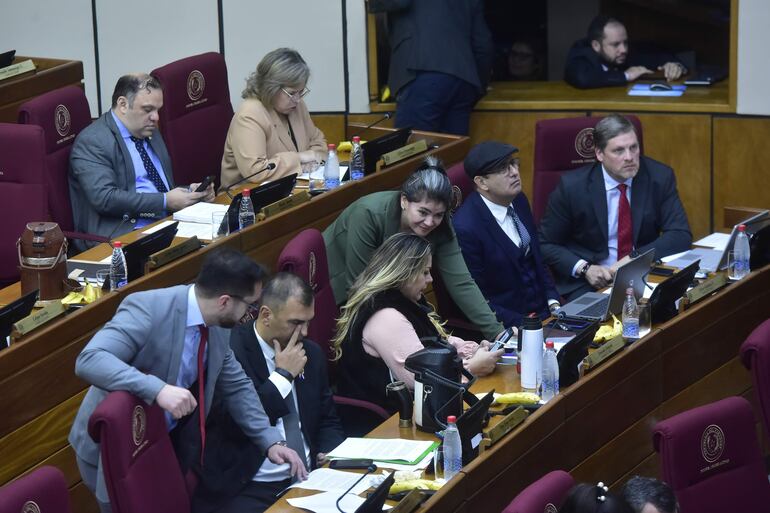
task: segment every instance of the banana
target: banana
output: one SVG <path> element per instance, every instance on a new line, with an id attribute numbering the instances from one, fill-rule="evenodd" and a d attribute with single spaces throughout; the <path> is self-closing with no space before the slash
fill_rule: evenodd
<path id="1" fill-rule="evenodd" d="M 594 342 L 598 343 L 602 343 L 610 340 L 618 336 L 622 333 L 622 322 L 614 315 L 612 315 L 613 321 L 612 325 L 604 325 L 599 328 L 596 333 L 594 337 Z"/>
<path id="2" fill-rule="evenodd" d="M 502 394 L 496 398 L 496 402 L 503 404 L 536 404 L 540 401 L 540 397 L 537 394 L 529 392 L 517 392 L 513 393 Z"/>
<path id="3" fill-rule="evenodd" d="M 391 487 L 389 491 L 390 494 L 394 494 L 415 489 L 432 490 L 437 490 L 441 487 L 443 483 L 435 481 L 422 479 L 412 479 L 394 483 Z"/>

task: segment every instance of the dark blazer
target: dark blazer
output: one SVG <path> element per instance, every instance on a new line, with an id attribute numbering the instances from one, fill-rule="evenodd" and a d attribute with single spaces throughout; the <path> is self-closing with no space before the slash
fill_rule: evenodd
<path id="1" fill-rule="evenodd" d="M 535 225 L 527 197 L 522 193 L 517 196 L 512 203 L 519 217 L 531 235 L 531 247 L 534 269 L 522 270 L 520 258 L 521 251 L 503 231 L 478 192 L 474 192 L 464 201 L 452 220 L 465 261 L 471 274 L 493 310 L 505 326 L 518 326 L 523 316 L 529 313 L 527 303 L 522 291 L 525 286 L 522 281 L 522 273 L 531 272 L 536 276 L 537 290 L 534 295 L 542 295 L 544 299 L 538 313 L 545 316 L 548 311 L 547 299 L 560 299 L 549 271 L 545 265 L 542 256 Z"/>
<path id="2" fill-rule="evenodd" d="M 601 164 L 597 162 L 563 175 L 559 184 L 550 196 L 546 212 L 540 224 L 540 240 L 544 259 L 554 273 L 557 289 L 564 296 L 584 286 L 586 280 L 571 277 L 572 269 L 580 258 L 593 264 L 604 259 L 609 255 L 606 194 Z M 631 206 L 634 248 L 641 253 L 654 247 L 656 259 L 689 249 L 692 239 L 687 217 L 677 192 L 676 181 L 673 170 L 669 167 L 648 157 L 641 157 L 639 170 L 632 183 L 631 196 Z"/>
<path id="3" fill-rule="evenodd" d="M 607 71 L 602 68 L 602 61 L 598 53 L 594 51 L 588 39 L 584 38 L 574 43 L 568 54 L 565 66 L 564 80 L 571 85 L 578 88 L 594 88 L 625 85 L 627 82 L 624 71 L 633 66 L 644 66 L 654 71 L 660 66 L 668 62 L 678 62 L 674 56 L 663 52 L 652 52 L 646 53 L 629 51 L 626 61 L 623 66 L 611 66 Z"/>
<path id="4" fill-rule="evenodd" d="M 204 464 L 199 483 L 193 498 L 193 511 L 198 512 L 214 511 L 229 499 L 237 495 L 251 480 L 267 456 L 251 443 L 228 412 L 217 402 L 207 420 Z M 320 452 L 329 452 L 343 441 L 345 437 L 335 409 L 328 380 L 326 360 L 323 352 L 317 344 L 306 339 L 303 343 L 307 358 L 303 379 L 298 378 L 294 381 L 303 435 L 310 448 L 311 466 L 315 466 L 316 455 Z M 289 412 L 286 403 L 269 378 L 264 357 L 251 322 L 232 330 L 230 345 L 235 356 L 252 382 L 268 416 L 271 425 Z"/>
<path id="5" fill-rule="evenodd" d="M 70 168 L 69 183 L 75 229 L 79 231 L 104 236 L 117 235 L 131 231 L 136 218 L 159 219 L 166 216 L 163 193 L 136 193 L 136 175 L 130 155 L 110 110 L 108 111 L 81 132 L 76 138 L 70 157 Z M 160 132 L 156 130 L 151 137 L 151 145 L 160 160 L 169 188 L 174 188 L 171 160 Z M 78 249 L 83 250 L 99 243 L 87 241 L 78 241 Z M 124 214 L 131 220 L 120 227 Z"/>
<path id="6" fill-rule="evenodd" d="M 484 19 L 483 1 L 479 0 L 369 0 L 369 11 L 373 13 L 387 12 L 391 55 L 388 84 L 394 96 L 405 85 L 414 79 L 418 71 L 440 72 L 457 77 L 476 87 L 480 97 L 485 93 L 494 57 L 494 50 L 491 35 Z"/>

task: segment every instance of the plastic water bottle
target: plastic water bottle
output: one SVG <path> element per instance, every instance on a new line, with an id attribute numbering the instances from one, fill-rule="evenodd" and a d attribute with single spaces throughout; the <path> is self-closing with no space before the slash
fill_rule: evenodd
<path id="1" fill-rule="evenodd" d="M 456 416 L 448 416 L 447 421 L 447 427 L 444 431 L 443 445 L 444 465 L 444 470 L 445 480 L 448 481 L 462 470 L 462 447 L 460 435 L 456 423 Z"/>
<path id="2" fill-rule="evenodd" d="M 359 136 L 354 136 L 352 142 L 352 147 L 350 161 L 350 176 L 352 180 L 361 180 L 364 176 L 364 155 Z"/>
<path id="3" fill-rule="evenodd" d="M 559 370 L 557 356 L 554 346 L 554 342 L 549 340 L 545 343 L 546 348 L 543 356 L 542 371 L 542 388 L 541 399 L 545 402 L 547 402 L 559 393 Z"/>
<path id="4" fill-rule="evenodd" d="M 745 232 L 746 226 L 741 224 L 738 228 L 738 233 L 735 240 L 734 245 L 735 270 L 734 275 L 734 279 L 741 279 L 747 275 L 750 271 L 750 247 L 748 237 Z"/>
<path id="5" fill-rule="evenodd" d="M 639 308 L 634 294 L 633 281 L 631 281 L 626 291 L 626 297 L 624 301 L 622 312 L 622 335 L 625 340 L 630 341 L 636 341 L 639 337 Z"/>
<path id="6" fill-rule="evenodd" d="M 340 173 L 339 162 L 336 151 L 336 145 L 331 142 L 328 146 L 328 153 L 324 171 L 324 185 L 327 190 L 334 189 L 340 185 Z"/>
<path id="7" fill-rule="evenodd" d="M 126 260 L 122 248 L 122 243 L 116 240 L 113 244 L 113 248 L 110 267 L 110 290 L 113 291 L 126 285 L 127 281 L 127 269 Z"/>
<path id="8" fill-rule="evenodd" d="M 255 223 L 255 214 L 252 202 L 250 196 L 250 189 L 244 189 L 242 193 L 242 198 L 239 209 L 239 229 L 242 229 Z"/>

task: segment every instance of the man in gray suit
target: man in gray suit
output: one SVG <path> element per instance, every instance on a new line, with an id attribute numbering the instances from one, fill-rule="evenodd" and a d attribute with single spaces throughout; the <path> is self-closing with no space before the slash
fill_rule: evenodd
<path id="1" fill-rule="evenodd" d="M 303 479 L 308 475 L 300 457 L 288 447 L 281 432 L 271 425 L 253 385 L 234 356 L 228 344 L 229 329 L 252 318 L 261 293 L 264 274 L 260 266 L 238 251 L 224 247 L 208 255 L 194 284 L 140 292 L 127 296 L 111 321 L 95 334 L 76 360 L 76 374 L 92 385 L 83 400 L 69 435 L 84 484 L 94 492 L 102 511 L 111 511 L 102 471 L 98 445 L 89 436 L 87 430 L 89 418 L 96 407 L 110 391 L 123 390 L 136 395 L 149 404 L 155 402 L 166 411 L 169 430 L 174 434 L 198 423 L 198 402 L 190 389 L 197 391 L 199 350 L 202 341 L 206 369 L 204 388 L 204 415 L 208 414 L 216 393 L 244 433 L 272 463 L 290 463 L 291 474 Z M 177 446 L 177 456 L 186 461 L 200 459 L 200 437 L 199 433 L 192 444 Z M 180 455 L 180 450 L 195 453 Z"/>
<path id="2" fill-rule="evenodd" d="M 431 131 L 467 135 L 470 114 L 476 102 L 485 94 L 494 56 L 494 49 L 491 35 L 484 19 L 484 8 L 482 0 L 370 0 L 369 9 L 371 13 L 387 12 L 391 57 L 388 84 L 397 101 L 396 126 Z"/>
<path id="3" fill-rule="evenodd" d="M 109 237 L 141 227 L 178 210 L 202 200 L 209 201 L 214 198 L 213 184 L 204 192 L 193 192 L 199 184 L 175 188 L 170 157 L 157 126 L 159 109 L 163 106 L 163 93 L 159 81 L 146 74 L 132 74 L 121 77 L 116 84 L 112 99 L 112 108 L 79 134 L 74 144 L 70 157 L 70 194 L 76 231 Z M 79 250 L 84 250 L 98 242 L 77 240 L 76 245 Z"/>

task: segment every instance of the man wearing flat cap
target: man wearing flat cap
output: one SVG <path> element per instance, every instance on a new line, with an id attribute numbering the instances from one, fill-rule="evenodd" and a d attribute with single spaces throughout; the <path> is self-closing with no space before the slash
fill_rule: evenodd
<path id="1" fill-rule="evenodd" d="M 471 149 L 464 162 L 465 171 L 474 182 L 475 190 L 461 205 L 452 220 L 466 264 L 481 291 L 500 320 L 507 326 L 518 326 L 524 316 L 534 311 L 542 318 L 547 317 L 551 309 L 559 308 L 559 295 L 541 255 L 537 232 L 528 200 L 522 192 L 519 171 L 518 149 L 508 144 L 490 141 L 481 143 Z"/>

